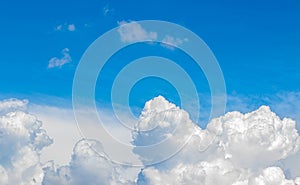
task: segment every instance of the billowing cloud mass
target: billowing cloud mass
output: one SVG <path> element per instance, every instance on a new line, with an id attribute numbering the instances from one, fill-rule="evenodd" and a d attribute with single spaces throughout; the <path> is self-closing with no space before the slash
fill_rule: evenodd
<path id="1" fill-rule="evenodd" d="M 26 185 L 41 184 L 44 176 L 43 166 L 40 162 L 40 151 L 45 147 L 51 144 L 52 140 L 46 135 L 46 131 L 41 128 L 42 124 L 32 115 L 25 112 L 27 103 L 27 100 L 22 101 L 14 99 L 9 99 L 11 100 L 0 101 L 0 185 L 22 184 Z"/>
<path id="2" fill-rule="evenodd" d="M 103 150 L 103 148 L 100 142 L 93 140 L 85 140 L 81 140 L 75 145 L 71 161 L 69 165 L 58 168 L 60 169 L 55 169 L 53 165 L 48 167 L 46 170 L 46 175 L 44 179 L 44 185 L 63 184 L 80 185 L 84 184 L 89 185 L 105 185 L 110 184 L 115 185 L 120 184 L 129 185 L 134 183 L 128 180 L 120 174 L 124 169 L 117 165 L 113 164 Z"/>
<path id="3" fill-rule="evenodd" d="M 20 110 L 25 111 L 27 108 L 28 100 L 22 100 L 12 99 L 8 99 L 6 100 L 0 101 L 0 114 L 3 115 L 9 112 Z"/>
<path id="4" fill-rule="evenodd" d="M 300 145 L 300 139 L 293 120 L 285 118 L 282 120 L 272 112 L 269 107 L 263 106 L 256 111 L 246 114 L 242 114 L 238 112 L 232 112 L 228 113 L 224 116 L 214 119 L 208 124 L 207 129 L 203 130 L 195 125 L 191 140 L 177 155 L 165 162 L 143 169 L 140 174 L 138 184 L 166 184 L 213 185 L 218 184 L 227 185 L 247 185 L 266 184 L 270 185 L 293 184 L 299 184 L 299 178 L 287 180 L 285 172 L 288 170 L 288 165 L 281 169 L 280 161 L 298 152 Z M 190 125 L 190 121 L 185 118 L 184 113 L 175 112 L 172 116 L 167 117 L 165 116 L 163 121 L 169 123 L 164 125 L 172 125 L 173 120 L 186 120 L 180 124 Z M 170 138 L 175 142 L 181 139 L 183 134 Z M 156 117 L 159 113 L 154 108 L 151 117 Z M 157 98 L 152 101 L 166 102 L 163 104 L 169 104 L 161 98 Z M 160 135 L 151 135 L 147 140 L 155 139 Z M 152 119 L 142 117 L 142 124 L 145 119 L 150 120 Z M 166 130 L 165 126 L 158 129 Z M 294 162 L 298 165 L 300 161 Z"/>
<path id="5" fill-rule="evenodd" d="M 52 162 L 41 164 L 39 160 L 39 154 L 42 148 L 50 144 L 51 140 L 41 128 L 41 122 L 37 121 L 35 117 L 25 112 L 27 102 L 13 99 L 0 102 L 1 113 L 0 124 L 1 134 L 0 141 L 0 184 L 37 184 L 50 185 L 54 184 L 69 185 L 77 185 L 81 184 L 92 185 L 107 184 L 116 185 L 120 184 L 159 185 L 171 184 L 178 185 L 300 185 L 299 171 L 295 171 L 300 162 L 300 139 L 293 120 L 286 118 L 281 119 L 266 106 L 262 106 L 258 110 L 245 114 L 237 112 L 230 112 L 223 116 L 214 119 L 208 124 L 206 129 L 202 129 L 190 120 L 188 113 L 159 96 L 146 103 L 133 133 L 133 143 L 138 146 L 146 146 L 160 144 L 163 139 L 167 142 L 154 150 L 143 151 L 137 148 L 132 151 L 138 156 L 145 166 L 132 175 L 132 167 L 126 167 L 112 162 L 104 150 L 100 141 L 85 139 L 78 141 L 74 148 L 70 162 L 65 166 L 58 167 Z M 169 154 L 174 154 L 173 150 L 185 143 L 184 141 L 188 141 L 180 151 L 167 160 L 153 165 L 148 165 Z"/>
<path id="6" fill-rule="evenodd" d="M 61 67 L 66 64 L 72 61 L 72 59 L 69 52 L 71 51 L 67 48 L 64 48 L 61 52 L 62 56 L 61 58 L 55 57 L 54 57 L 49 60 L 48 67 L 49 68 Z"/>

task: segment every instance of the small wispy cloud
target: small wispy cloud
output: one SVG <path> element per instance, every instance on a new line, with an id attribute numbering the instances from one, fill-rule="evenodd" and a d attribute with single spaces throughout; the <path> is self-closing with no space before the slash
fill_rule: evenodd
<path id="1" fill-rule="evenodd" d="M 75 31 L 76 29 L 76 28 L 74 24 L 69 24 L 68 27 L 68 31 Z"/>
<path id="2" fill-rule="evenodd" d="M 62 31 L 63 27 L 63 25 L 61 24 L 57 26 L 56 25 L 55 31 Z"/>
<path id="3" fill-rule="evenodd" d="M 76 31 L 76 27 L 75 24 L 71 24 L 66 23 L 62 24 L 61 24 L 55 27 L 55 31 L 68 31 L 72 32 Z"/>
<path id="4" fill-rule="evenodd" d="M 146 29 L 142 27 L 142 25 L 135 21 L 128 21 L 130 22 L 125 21 L 121 21 L 117 23 L 120 25 L 118 26 L 120 26 L 118 30 L 122 42 L 127 43 L 142 41 L 149 40 L 147 41 L 152 41 L 157 40 L 158 36 L 158 33 L 153 31 L 146 30 Z M 159 36 L 163 39 L 162 40 L 161 46 L 172 50 L 176 47 L 180 46 L 181 45 L 185 42 L 189 42 L 187 38 L 180 38 L 174 37 L 170 35 L 161 35 Z"/>
<path id="5" fill-rule="evenodd" d="M 49 68 L 61 67 L 66 64 L 72 61 L 72 59 L 69 52 L 70 52 L 69 48 L 65 48 L 61 51 L 62 57 L 58 58 L 59 57 L 54 57 L 49 60 L 48 67 Z"/>
<path id="6" fill-rule="evenodd" d="M 169 35 L 167 35 L 163 38 L 162 43 L 163 41 L 162 46 L 163 46 L 169 49 L 173 50 L 175 46 L 176 47 L 177 47 L 185 42 L 188 42 L 188 39 L 186 38 L 183 39 L 179 38 L 175 38 Z"/>
<path id="7" fill-rule="evenodd" d="M 120 26 L 118 30 L 119 33 L 121 38 L 121 41 L 125 43 L 135 42 L 147 40 L 152 41 L 156 39 L 157 39 L 157 33 L 155 32 L 145 30 L 141 25 L 134 21 L 129 22 L 123 21 L 117 23 L 120 25 Z"/>
<path id="8" fill-rule="evenodd" d="M 102 13 L 105 17 L 106 16 L 114 12 L 114 9 L 109 6 L 111 5 L 107 4 L 102 8 Z"/>

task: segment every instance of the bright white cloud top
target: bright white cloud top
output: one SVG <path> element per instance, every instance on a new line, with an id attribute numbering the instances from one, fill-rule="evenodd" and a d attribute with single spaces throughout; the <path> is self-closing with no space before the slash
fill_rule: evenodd
<path id="1" fill-rule="evenodd" d="M 212 120 L 208 125 L 205 131 L 196 126 L 191 140 L 183 150 L 177 155 L 168 161 L 159 165 L 146 168 L 141 172 L 139 184 L 192 184 L 214 185 L 216 184 L 229 185 L 233 184 L 238 185 L 266 184 L 270 185 L 293 184 L 299 184 L 299 178 L 294 181 L 286 179 L 284 172 L 285 169 L 281 169 L 279 161 L 299 151 L 300 139 L 295 128 L 295 121 L 285 118 L 282 120 L 272 112 L 270 111 L 269 107 L 263 106 L 257 110 L 244 115 L 238 112 L 234 112 L 228 113 L 224 116 Z M 177 118 L 176 120 L 181 120 L 181 114 L 176 113 L 173 116 Z M 180 140 L 182 137 L 175 138 L 174 140 Z M 158 136 L 152 138 L 148 138 L 150 141 Z M 185 124 L 191 121 L 185 120 Z"/>
<path id="2" fill-rule="evenodd" d="M 4 185 L 7 184 L 22 184 L 26 185 L 31 184 L 41 184 L 44 176 L 43 166 L 40 162 L 40 151 L 45 147 L 51 144 L 52 140 L 46 135 L 46 131 L 41 128 L 42 123 L 35 118 L 34 116 L 24 112 L 26 109 L 27 101 L 21 101 L 13 99 L 0 101 L 0 152 L 0 184 Z"/>
<path id="3" fill-rule="evenodd" d="M 133 143 L 140 145 L 147 145 L 155 143 L 165 138 L 169 138 L 168 147 L 161 148 L 160 153 L 169 150 L 186 137 L 191 137 L 189 141 L 181 151 L 171 158 L 164 162 L 149 166 L 145 166 L 133 175 L 128 173 L 133 169 L 113 163 L 105 152 L 100 141 L 90 140 L 81 140 L 75 145 L 70 163 L 66 166 L 58 167 L 52 163 L 44 164 L 40 163 L 40 151 L 53 142 L 42 128 L 41 122 L 26 112 L 27 101 L 23 101 L 11 99 L 0 102 L 0 146 L 1 150 L 0 159 L 0 184 L 42 184 L 46 185 L 55 184 L 69 184 L 73 185 L 88 184 L 116 184 L 163 185 L 167 184 L 178 185 L 184 184 L 197 185 L 300 185 L 300 174 L 297 170 L 300 160 L 300 138 L 295 127 L 295 122 L 287 118 L 281 119 L 266 106 L 262 106 L 258 110 L 245 114 L 237 112 L 231 112 L 213 120 L 208 124 L 206 129 L 202 129 L 191 121 L 187 112 L 177 107 L 162 97 L 158 97 L 147 102 L 136 126 L 137 131 L 133 133 Z M 149 153 L 142 153 L 138 150 L 134 150 L 141 160 L 145 164 L 160 155 L 157 150 Z M 138 131 L 145 130 L 155 128 L 151 134 L 146 134 Z M 180 130 L 174 133 L 174 129 Z"/>

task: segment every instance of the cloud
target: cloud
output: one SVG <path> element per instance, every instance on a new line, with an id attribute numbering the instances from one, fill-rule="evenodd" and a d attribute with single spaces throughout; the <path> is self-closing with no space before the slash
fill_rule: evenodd
<path id="1" fill-rule="evenodd" d="M 192 134 L 192 138 L 186 146 L 176 155 L 167 161 L 153 166 L 144 168 L 141 172 L 139 176 L 138 184 L 184 184 L 211 185 L 220 184 L 224 185 L 239 184 L 251 185 L 258 184 L 292 184 L 299 183 L 299 178 L 289 181 L 285 175 L 285 171 L 290 170 L 289 166 L 283 165 L 280 169 L 278 162 L 291 156 L 296 154 L 300 148 L 300 138 L 295 127 L 295 121 L 285 118 L 281 120 L 276 114 L 271 111 L 269 107 L 263 106 L 257 110 L 250 113 L 244 114 L 237 112 L 231 112 L 218 118 L 214 119 L 208 124 L 207 129 L 203 130 L 196 126 Z M 159 122 L 156 117 L 165 118 L 160 120 L 169 127 L 162 126 L 158 127 L 153 133 L 147 133 L 147 139 L 142 138 L 140 142 L 139 137 L 135 137 L 137 143 L 142 144 L 148 144 L 147 141 L 155 140 L 162 133 L 172 127 L 172 124 L 166 124 L 165 122 L 173 123 L 179 120 L 180 124 L 186 125 L 190 125 L 191 121 L 187 118 L 183 119 L 184 111 L 180 113 L 176 111 L 171 115 L 168 102 L 161 98 L 156 98 L 152 104 L 157 105 L 161 108 L 166 107 L 165 110 L 169 116 L 160 116 L 162 110 L 158 111 L 153 107 L 150 111 L 146 108 L 144 111 L 153 113 L 141 117 L 140 124 L 145 125 L 144 121 L 152 124 L 150 120 Z M 177 142 L 183 139 L 184 134 L 176 134 L 168 133 L 171 137 L 172 142 Z M 148 160 L 152 156 L 157 156 L 156 151 L 145 154 L 137 152 L 143 160 L 146 156 Z M 168 148 L 162 148 L 161 151 L 170 149 Z M 188 134 L 187 130 L 181 132 Z M 300 161 L 293 161 L 298 164 Z"/>
<path id="2" fill-rule="evenodd" d="M 169 49 L 173 50 L 175 46 L 176 47 L 177 47 L 185 42 L 188 42 L 188 39 L 186 38 L 183 39 L 179 38 L 175 38 L 169 35 L 167 35 L 163 38 L 162 42 L 164 43 L 161 45 Z"/>
<path id="3" fill-rule="evenodd" d="M 55 164 L 53 160 L 41 162 L 41 155 L 44 151 L 45 147 L 50 145 L 53 141 L 42 128 L 42 123 L 33 115 L 26 113 L 28 109 L 27 104 L 27 100 L 8 99 L 0 102 L 1 113 L 0 118 L 0 181 L 1 185 L 18 184 L 35 184 L 39 185 L 56 184 L 69 184 L 73 185 L 90 184 L 112 184 L 116 185 L 120 184 L 129 185 L 133 183 L 135 176 L 131 174 L 137 174 L 139 169 L 127 169 L 112 162 L 104 151 L 104 148 L 100 142 L 95 140 L 91 140 L 79 139 L 75 144 L 73 151 L 66 151 L 72 155 L 69 162 L 63 165 Z M 30 111 L 38 109 L 53 117 L 62 115 L 61 120 L 70 119 L 63 116 L 69 117 L 70 110 L 39 105 L 31 105 Z M 72 126 L 65 126 L 63 121 L 58 123 L 47 123 L 53 125 L 57 130 L 61 130 L 62 137 L 66 140 L 71 137 L 72 130 L 66 130 L 66 128 L 72 128 Z M 52 157 L 65 153 L 64 148 L 68 148 L 68 143 L 72 148 L 73 140 L 69 143 L 62 142 L 55 137 L 53 140 L 63 147 L 56 150 Z M 120 156 L 126 154 L 125 150 Z M 57 121 L 57 119 L 53 119 L 49 121 Z M 76 124 L 72 123 L 75 128 Z M 65 136 L 68 132 L 68 137 Z"/>
<path id="4" fill-rule="evenodd" d="M 54 142 L 51 146 L 44 149 L 41 153 L 41 161 L 45 163 L 46 162 L 51 160 L 55 162 L 56 165 L 67 165 L 70 161 L 73 147 L 82 137 L 78 131 L 78 129 L 76 125 L 76 121 L 74 117 L 74 114 L 71 108 L 65 108 L 49 106 L 45 105 L 29 104 L 28 111 L 35 115 L 38 119 L 43 121 L 43 127 L 51 138 L 53 138 Z M 65 137 L 67 132 L 68 136 L 69 137 Z M 63 100 L 56 100 L 61 102 Z"/>
<path id="5" fill-rule="evenodd" d="M 187 184 L 208 185 L 254 185 L 258 184 L 273 185 L 291 184 L 292 185 L 300 185 L 299 171 L 300 153 L 300 138 L 295 127 L 295 121 L 287 118 L 280 119 L 268 106 L 263 106 L 252 112 L 244 114 L 236 111 L 230 112 L 220 117 L 211 120 L 206 129 L 202 129 L 190 120 L 188 113 L 160 96 L 147 102 L 132 133 L 133 143 L 139 146 L 146 146 L 156 144 L 165 139 L 169 140 L 156 150 L 146 152 L 137 148 L 132 150 L 138 156 L 145 166 L 141 168 L 126 167 L 111 161 L 111 151 L 107 152 L 111 143 L 103 144 L 99 141 L 92 139 L 79 139 L 70 155 L 70 161 L 61 166 L 51 162 L 43 164 L 40 159 L 41 150 L 53 142 L 43 129 L 40 121 L 33 115 L 26 113 L 28 101 L 12 99 L 0 101 L 0 184 L 41 184 L 45 185 L 60 184 L 68 184 L 72 185 L 87 184 L 134 185 L 170 184 L 177 185 Z M 63 120 L 71 111 L 66 109 L 40 106 L 37 108 L 50 116 L 56 116 Z M 182 144 L 189 137 L 189 142 L 175 155 L 166 161 L 152 165 L 147 165 Z M 61 130 L 66 128 L 63 121 L 53 125 Z M 107 117 L 105 123 L 109 125 L 112 120 Z M 92 121 L 86 109 L 87 117 L 86 121 Z M 56 155 L 67 152 L 57 150 Z M 65 145 L 58 140 L 53 140 L 58 144 Z M 63 132 L 64 136 L 72 130 Z M 102 113 L 109 115 L 107 111 Z M 43 119 L 49 119 L 44 115 Z M 55 123 L 58 119 L 52 119 Z"/>
<path id="6" fill-rule="evenodd" d="M 103 147 L 100 142 L 93 140 L 80 140 L 75 146 L 73 152 L 71 161 L 69 165 L 58 168 L 56 171 L 52 165 L 47 169 L 43 184 L 45 185 L 62 184 L 83 185 L 81 184 L 92 185 L 105 185 L 109 184 L 114 185 L 120 184 L 127 185 L 134 183 L 124 178 L 121 178 L 120 171 L 121 170 L 119 166 L 112 163 L 104 152 Z"/>
<path id="7" fill-rule="evenodd" d="M 126 43 L 127 41 L 128 43 L 142 41 L 147 40 L 151 41 L 156 39 L 157 37 L 157 33 L 155 32 L 145 30 L 141 25 L 134 21 L 129 22 L 123 21 L 119 22 L 118 21 L 119 26 L 120 26 L 118 30 L 119 33 L 121 38 L 121 41 Z"/>
<path id="8" fill-rule="evenodd" d="M 71 31 L 72 32 L 76 30 L 76 28 L 74 24 L 69 24 L 68 27 L 68 31 Z"/>
<path id="9" fill-rule="evenodd" d="M 114 9 L 109 6 L 111 5 L 107 4 L 102 8 L 102 12 L 104 16 L 106 16 L 113 13 L 114 11 Z"/>
<path id="10" fill-rule="evenodd" d="M 61 24 L 55 27 L 55 31 L 68 31 L 72 32 L 76 31 L 76 27 L 75 24 L 71 24 L 66 23 L 62 24 Z"/>
<path id="11" fill-rule="evenodd" d="M 18 110 L 23 110 L 23 111 L 27 109 L 28 100 L 21 100 L 15 99 L 11 98 L 13 99 L 9 99 L 1 101 L 0 102 L 0 114 L 3 115 L 9 112 L 15 111 Z"/>
<path id="12" fill-rule="evenodd" d="M 288 117 L 294 119 L 296 122 L 296 126 L 299 132 L 300 128 L 300 92 L 296 92 L 282 91 L 284 92 L 280 92 L 273 94 L 266 94 L 262 96 L 256 95 L 250 95 L 246 96 L 237 94 L 228 94 L 227 97 L 227 111 L 231 111 L 238 110 L 241 112 L 247 112 L 255 110 L 258 106 L 265 105 L 270 106 L 272 110 L 278 114 L 281 118 Z"/>
<path id="13" fill-rule="evenodd" d="M 154 99 L 147 102 L 144 109 L 141 114 L 139 121 L 135 127 L 135 131 L 133 133 L 133 143 L 137 146 L 141 146 L 156 145 L 160 147 L 150 148 L 146 150 L 143 148 L 135 148 L 134 152 L 140 156 L 140 160 L 144 162 L 144 165 L 147 165 L 155 163 L 160 162 L 164 159 L 176 153 L 179 148 L 179 146 L 183 146 L 188 139 L 197 128 L 189 118 L 188 113 L 175 106 L 175 105 L 166 101 L 162 96 L 158 96 L 158 97 Z"/>
<path id="14" fill-rule="evenodd" d="M 246 171 L 235 169 L 235 167 L 231 164 L 224 160 L 218 160 L 211 162 L 200 162 L 202 163 L 184 165 L 180 164 L 173 168 L 167 172 L 163 172 L 151 167 L 146 169 L 142 172 L 145 177 L 144 182 L 140 181 L 139 184 L 164 184 L 181 185 L 185 184 L 194 185 L 281 185 L 286 184 L 293 185 L 297 185 L 300 183 L 299 178 L 294 180 L 290 180 L 286 179 L 283 171 L 278 167 L 269 167 L 263 170 L 256 174 L 252 174 Z"/>
<path id="15" fill-rule="evenodd" d="M 118 21 L 119 27 L 120 26 L 118 30 L 122 42 L 127 43 L 142 41 L 146 40 L 151 41 L 155 41 L 158 37 L 158 33 L 153 31 L 149 31 L 142 27 L 138 22 L 132 21 L 128 22 L 124 21 L 120 21 L 119 23 Z M 187 38 L 176 38 L 170 35 L 162 35 L 162 41 L 161 45 L 166 48 L 173 50 L 174 48 L 179 46 L 185 42 L 189 42 Z"/>
<path id="16" fill-rule="evenodd" d="M 30 112 L 36 115 L 39 120 L 43 120 L 43 124 L 48 134 L 56 141 L 51 146 L 43 150 L 41 158 L 43 162 L 50 160 L 54 160 L 57 165 L 65 165 L 69 163 L 73 147 L 77 142 L 84 137 L 81 134 L 78 130 L 76 119 L 75 120 L 73 109 L 66 107 L 57 107 L 44 105 L 30 104 L 29 109 Z M 111 136 L 106 134 L 105 130 L 99 128 L 99 122 L 98 117 L 94 115 L 91 109 L 86 107 L 80 111 L 80 115 L 82 123 L 79 124 L 81 129 L 84 133 L 83 134 L 88 138 L 93 138 L 94 136 L 101 141 L 106 152 L 109 156 L 123 159 L 129 162 L 136 161 L 137 157 L 132 152 L 131 148 L 120 149 L 116 149 L 115 144 L 116 141 L 111 138 Z M 104 108 L 98 111 L 102 121 L 108 131 L 119 140 L 129 145 L 131 141 L 131 131 L 125 128 L 114 119 L 111 111 Z M 64 137 L 66 133 L 68 133 L 68 137 Z M 59 155 L 57 155 L 57 151 L 61 151 Z M 55 100 L 60 102 L 63 100 Z"/>
<path id="17" fill-rule="evenodd" d="M 272 96 L 266 97 L 264 97 L 264 101 L 273 108 L 275 112 L 276 112 L 282 117 L 290 117 L 296 120 L 298 124 L 297 126 L 299 126 L 296 128 L 300 129 L 300 92 L 281 92 Z"/>
<path id="18" fill-rule="evenodd" d="M 54 57 L 49 60 L 48 66 L 49 70 L 51 68 L 59 67 L 60 68 L 64 65 L 71 62 L 72 60 L 72 59 L 69 53 L 69 49 L 67 48 L 66 48 L 61 51 L 62 56 L 61 58 L 55 57 Z"/>
<path id="19" fill-rule="evenodd" d="M 36 119 L 36 117 L 25 112 L 27 102 L 26 100 L 22 101 L 14 99 L 0 101 L 1 110 L 5 110 L 5 112 L 1 112 L 0 117 L 0 181 L 2 185 L 15 184 L 41 184 L 44 176 L 43 165 L 40 161 L 40 153 L 43 148 L 50 145 L 52 143 L 52 139 L 47 135 L 45 130 L 42 129 L 42 125 L 40 121 Z"/>
<path id="20" fill-rule="evenodd" d="M 55 31 L 62 31 L 63 29 L 63 25 L 61 23 L 60 25 L 56 26 Z"/>

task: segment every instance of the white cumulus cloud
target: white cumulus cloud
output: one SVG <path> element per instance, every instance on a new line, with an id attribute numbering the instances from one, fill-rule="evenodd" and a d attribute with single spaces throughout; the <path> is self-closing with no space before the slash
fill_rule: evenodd
<path id="1" fill-rule="evenodd" d="M 133 182 L 127 179 L 119 173 L 122 172 L 122 168 L 117 165 L 112 163 L 107 155 L 106 155 L 100 142 L 93 140 L 86 140 L 82 139 L 75 146 L 73 151 L 72 158 L 69 165 L 58 168 L 60 169 L 55 169 L 52 165 L 47 169 L 46 174 L 44 180 L 44 185 L 62 184 L 83 185 L 81 184 L 90 185 L 116 185 L 120 184 L 127 185 L 133 184 Z"/>
<path id="2" fill-rule="evenodd" d="M 53 142 L 46 133 L 46 131 L 41 128 L 42 124 L 36 118 L 36 117 L 25 112 L 27 102 L 26 100 L 22 101 L 14 99 L 0 101 L 0 173 L 0 181 L 2 185 L 21 184 L 27 185 L 30 184 L 41 184 L 44 176 L 43 168 L 43 164 L 40 163 L 40 153 L 43 148 L 51 144 Z"/>
<path id="3" fill-rule="evenodd" d="M 0 101 L 0 114 L 2 115 L 8 112 L 14 111 L 17 110 L 26 110 L 27 108 L 28 100 L 9 99 L 5 100 Z"/>
<path id="4" fill-rule="evenodd" d="M 146 146 L 156 144 L 165 139 L 168 141 L 156 149 L 145 151 L 136 148 L 132 150 L 138 156 L 145 166 L 139 168 L 124 166 L 113 162 L 101 141 L 90 139 L 81 139 L 75 145 L 69 162 L 63 166 L 57 166 L 53 161 L 43 165 L 40 161 L 40 154 L 42 149 L 53 142 L 43 129 L 40 121 L 34 116 L 26 112 L 28 102 L 14 99 L 0 101 L 0 184 L 10 184 L 77 185 L 81 184 L 94 185 L 104 184 L 115 185 L 163 185 L 167 184 L 180 185 L 300 185 L 300 178 L 297 172 L 300 161 L 300 139 L 293 120 L 286 118 L 281 119 L 265 105 L 252 112 L 244 114 L 237 112 L 230 112 L 223 116 L 213 119 L 204 130 L 192 122 L 187 112 L 183 110 L 159 96 L 147 102 L 144 108 L 132 134 L 134 144 L 138 146 Z M 175 155 L 164 162 L 151 165 L 147 165 L 167 154 L 183 143 L 187 138 L 189 142 Z M 60 151 L 56 151 L 58 156 Z"/>
<path id="5" fill-rule="evenodd" d="M 62 57 L 58 58 L 60 57 L 54 57 L 49 60 L 48 67 L 49 68 L 61 67 L 66 64 L 71 62 L 72 60 L 72 59 L 69 52 L 71 51 L 67 48 L 65 48 L 61 51 Z"/>
<path id="6" fill-rule="evenodd" d="M 237 112 L 231 112 L 218 118 L 214 119 L 208 124 L 207 129 L 203 130 L 195 125 L 190 142 L 176 155 L 163 163 L 144 168 L 139 175 L 138 184 L 168 184 L 179 185 L 183 184 L 196 185 L 229 185 L 233 184 L 238 185 L 270 184 L 297 184 L 300 178 L 287 180 L 285 172 L 289 167 L 285 165 L 280 169 L 279 161 L 283 160 L 299 151 L 300 143 L 300 138 L 295 127 L 295 121 L 285 118 L 282 120 L 266 106 L 262 106 L 257 110 L 250 113 L 244 114 Z M 187 118 L 183 119 L 184 111 L 182 113 L 176 112 L 171 116 L 161 116 L 160 111 L 170 111 L 170 103 L 160 97 L 153 99 L 150 104 L 159 106 L 159 113 L 155 107 L 150 110 L 146 107 L 144 111 L 153 113 L 141 117 L 141 122 L 145 125 L 144 120 L 150 124 L 154 119 L 158 124 L 161 121 L 168 122 L 174 122 L 178 121 L 183 125 L 190 125 L 191 121 Z M 172 124 L 162 124 L 167 126 L 160 126 L 152 133 L 147 134 L 147 139 L 135 137 L 136 141 L 140 144 L 148 144 L 147 140 L 155 140 L 161 136 L 160 134 L 172 127 Z M 184 134 L 174 135 L 170 132 L 173 141 L 184 140 Z M 142 158 L 157 155 L 155 152 L 146 154 L 137 152 Z M 164 118 L 159 121 L 154 117 L 159 117 Z M 182 133 L 189 134 L 187 129 Z M 299 164 L 300 161 L 293 161 Z"/>

